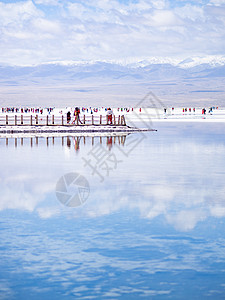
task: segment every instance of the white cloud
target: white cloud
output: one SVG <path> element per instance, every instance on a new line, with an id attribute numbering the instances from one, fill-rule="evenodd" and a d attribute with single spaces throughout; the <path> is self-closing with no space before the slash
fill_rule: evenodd
<path id="1" fill-rule="evenodd" d="M 215 217 L 220 217 L 220 218 L 225 216 L 225 207 L 221 205 L 216 204 L 216 205 L 211 207 L 211 215 Z"/>
<path id="2" fill-rule="evenodd" d="M 42 15 L 42 12 L 36 9 L 35 5 L 30 1 L 25 1 L 27 2 L 11 3 L 5 4 L 0 2 L 0 24 L 3 26 L 10 25 L 16 22 L 19 27 L 20 27 L 27 21 Z"/>
<path id="3" fill-rule="evenodd" d="M 225 0 L 212 0 L 208 3 L 216 6 L 221 6 L 225 5 Z"/>
<path id="4" fill-rule="evenodd" d="M 160 26 L 174 26 L 176 25 L 178 20 L 177 19 L 173 12 L 172 12 L 168 10 L 158 10 L 154 11 L 154 12 L 152 16 L 153 24 L 153 25 L 157 27 Z"/>
<path id="5" fill-rule="evenodd" d="M 178 6 L 170 5 L 170 1 L 147 1 L 143 0 L 131 1 L 126 4 L 115 0 L 95 0 L 91 2 L 75 1 L 30 0 L 22 2 L 0 3 L 0 18 L 1 32 L 0 36 L 1 42 L 0 48 L 2 61 L 12 63 L 36 63 L 57 60 L 121 60 L 136 57 L 147 57 L 162 56 L 184 58 L 188 56 L 223 54 L 225 45 L 224 38 L 225 33 L 224 24 L 224 11 L 218 12 L 218 5 L 222 5 L 223 1 L 214 0 L 209 3 L 212 5 L 204 5 L 200 3 L 193 4 L 185 2 Z"/>
<path id="6" fill-rule="evenodd" d="M 59 3 L 59 0 L 33 0 L 35 4 L 47 5 L 51 5 L 55 6 L 56 4 L 56 7 Z"/>
<path id="7" fill-rule="evenodd" d="M 35 18 L 32 22 L 33 25 L 35 29 L 39 32 L 45 32 L 57 35 L 57 34 L 62 33 L 62 30 L 60 24 L 57 22 L 50 21 L 42 18 Z"/>
<path id="8" fill-rule="evenodd" d="M 175 10 L 174 10 L 177 16 L 184 22 L 189 20 L 194 22 L 196 21 L 197 23 L 201 20 L 205 21 L 206 20 L 206 16 L 204 13 L 204 7 L 195 6 L 193 5 L 188 4 L 182 7 L 175 8 Z"/>

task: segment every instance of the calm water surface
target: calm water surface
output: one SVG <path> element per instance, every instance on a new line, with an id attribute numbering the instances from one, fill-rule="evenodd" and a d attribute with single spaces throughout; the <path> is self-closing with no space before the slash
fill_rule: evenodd
<path id="1" fill-rule="evenodd" d="M 223 124 L 170 123 L 166 124 L 156 123 L 154 127 L 159 131 L 113 138 L 63 138 L 16 139 L 0 140 L 1 167 L 0 180 L 0 299 L 194 299 L 225 299 L 225 159 L 225 130 Z M 73 180 L 77 174 L 80 174 L 78 187 Z M 76 195 L 76 202 L 71 198 Z"/>

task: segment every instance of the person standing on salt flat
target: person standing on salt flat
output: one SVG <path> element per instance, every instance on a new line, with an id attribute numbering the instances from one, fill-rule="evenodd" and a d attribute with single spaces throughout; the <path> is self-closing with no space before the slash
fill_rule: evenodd
<path id="1" fill-rule="evenodd" d="M 74 112 L 75 120 L 71 123 L 75 124 L 76 120 L 78 125 L 78 121 L 81 125 L 82 123 L 80 119 L 80 115 L 79 117 L 80 113 L 80 109 L 77 107 L 76 107 Z"/>
<path id="2" fill-rule="evenodd" d="M 109 109 L 108 107 L 107 112 L 107 124 L 112 124 L 112 120 L 113 112 L 110 107 Z"/>
<path id="3" fill-rule="evenodd" d="M 69 123 L 71 119 L 71 114 L 69 110 L 67 113 L 67 123 Z"/>

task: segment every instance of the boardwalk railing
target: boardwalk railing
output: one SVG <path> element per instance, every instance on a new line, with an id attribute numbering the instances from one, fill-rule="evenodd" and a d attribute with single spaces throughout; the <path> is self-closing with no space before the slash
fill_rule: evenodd
<path id="1" fill-rule="evenodd" d="M 77 125 L 75 126 L 92 125 L 103 125 L 126 126 L 125 115 L 117 116 L 113 115 L 111 121 L 108 116 L 98 115 L 81 115 L 80 120 L 72 118 L 68 123 L 66 115 L 37 115 L 26 114 L 16 115 L 5 114 L 7 115 L 0 115 L 0 125 L 21 126 L 19 125 L 36 126 L 34 125 L 43 126 L 61 126 L 59 125 L 68 126 L 72 126 Z"/>

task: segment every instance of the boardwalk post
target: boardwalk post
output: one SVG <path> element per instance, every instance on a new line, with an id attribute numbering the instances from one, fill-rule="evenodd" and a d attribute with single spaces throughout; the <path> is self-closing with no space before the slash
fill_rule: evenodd
<path id="1" fill-rule="evenodd" d="M 52 115 L 52 125 L 54 125 L 54 115 Z"/>
<path id="2" fill-rule="evenodd" d="M 32 127 L 32 123 L 33 119 L 31 114 L 30 119 L 30 124 Z"/>
<path id="3" fill-rule="evenodd" d="M 48 114 L 46 117 L 46 124 L 48 127 Z"/>
<path id="4" fill-rule="evenodd" d="M 83 124 L 85 124 L 85 115 L 83 115 Z"/>
<path id="5" fill-rule="evenodd" d="M 94 116 L 92 114 L 92 125 L 94 125 Z"/>
<path id="6" fill-rule="evenodd" d="M 21 115 L 21 125 L 23 125 L 23 115 Z"/>
<path id="7" fill-rule="evenodd" d="M 102 123 L 102 115 L 100 115 L 100 126 Z"/>
<path id="8" fill-rule="evenodd" d="M 62 114 L 62 125 L 64 125 L 64 118 Z"/>
<path id="9" fill-rule="evenodd" d="M 126 125 L 126 123 L 125 116 L 123 116 L 124 122 L 125 127 Z"/>
<path id="10" fill-rule="evenodd" d="M 38 116 L 37 114 L 35 118 L 36 120 L 36 125 L 38 125 Z"/>
<path id="11" fill-rule="evenodd" d="M 8 115 L 6 115 L 6 125 L 8 125 Z"/>
<path id="12" fill-rule="evenodd" d="M 15 115 L 15 125 L 17 125 L 17 115 Z"/>

